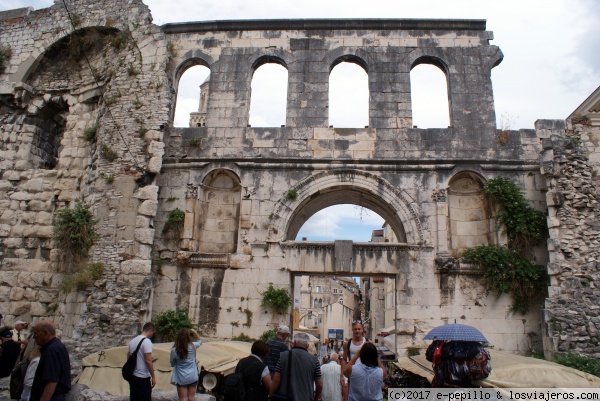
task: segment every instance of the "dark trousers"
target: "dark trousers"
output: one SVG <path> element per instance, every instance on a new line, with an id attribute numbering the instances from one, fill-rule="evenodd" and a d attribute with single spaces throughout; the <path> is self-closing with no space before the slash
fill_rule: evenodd
<path id="1" fill-rule="evenodd" d="M 152 390 L 150 377 L 146 378 L 135 377 L 129 382 L 130 386 L 130 401 L 151 401 L 151 396 Z"/>

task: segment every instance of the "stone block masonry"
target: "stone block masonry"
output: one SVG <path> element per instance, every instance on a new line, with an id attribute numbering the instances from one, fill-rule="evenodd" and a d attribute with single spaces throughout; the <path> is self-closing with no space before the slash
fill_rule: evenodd
<path id="1" fill-rule="evenodd" d="M 596 295 L 597 203 L 587 163 L 561 136 L 558 123 L 542 122 L 535 130 L 497 131 L 490 72 L 504 57 L 481 20 L 309 20 L 225 21 L 154 25 L 148 7 L 140 1 L 77 0 L 35 11 L 27 9 L 0 13 L 0 46 L 10 46 L 12 54 L 0 78 L 0 311 L 10 320 L 52 318 L 73 352 L 75 364 L 88 353 L 127 342 L 151 316 L 168 309 L 184 309 L 207 337 L 226 338 L 243 333 L 256 338 L 279 323 L 290 323 L 289 315 L 278 315 L 261 304 L 261 295 L 268 285 L 290 289 L 296 274 L 384 276 L 394 279 L 399 351 L 426 345 L 420 339 L 430 327 L 456 320 L 481 328 L 497 348 L 522 353 L 541 348 L 539 326 L 545 324 L 547 350 L 582 352 L 597 356 Z M 543 321 L 537 305 L 525 316 L 508 314 L 509 298 L 485 294 L 477 269 L 440 269 L 435 260 L 452 260 L 468 244 L 501 244 L 506 241 L 493 224 L 493 210 L 478 200 L 483 182 L 499 175 L 518 181 L 533 205 L 549 212 L 550 236 L 548 247 L 534 250 L 538 262 L 547 263 L 552 278 Z M 52 221 L 58 209 L 71 207 L 79 200 L 91 206 L 99 236 L 88 261 L 105 264 L 103 276 L 82 290 L 65 294 L 59 290 L 68 272 L 60 265 L 62 256 L 53 241 Z M 294 240 L 306 219 L 325 207 L 343 203 L 366 207 L 381 215 L 395 235 L 396 243 L 344 243 L 344 252 L 338 252 L 333 244 Z M 357 63 L 369 74 L 369 127 L 339 129 L 328 125 L 328 84 L 331 68 L 341 61 Z M 438 66 L 448 79 L 451 126 L 443 129 L 419 129 L 412 126 L 410 69 L 422 62 Z M 248 127 L 252 73 L 264 62 L 276 62 L 288 69 L 287 117 L 285 127 Z M 211 68 L 203 127 L 173 129 L 174 97 L 180 78 L 189 67 L 201 64 Z M 180 232 L 162 233 L 170 211 L 179 208 L 185 216 Z M 578 298 L 571 311 L 563 312 L 557 306 Z"/>

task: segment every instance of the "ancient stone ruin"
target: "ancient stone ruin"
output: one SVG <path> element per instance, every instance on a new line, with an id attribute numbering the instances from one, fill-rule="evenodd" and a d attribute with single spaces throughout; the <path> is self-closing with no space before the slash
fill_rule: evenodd
<path id="1" fill-rule="evenodd" d="M 128 2 L 77 0 L 40 10 L 20 9 L 0 13 L 0 48 L 5 61 L 0 77 L 0 310 L 9 321 L 18 317 L 54 319 L 73 352 L 80 355 L 126 342 L 151 315 L 170 309 L 183 309 L 203 330 L 203 336 L 228 338 L 243 332 L 254 337 L 290 318 L 261 306 L 261 294 L 269 284 L 290 290 L 298 274 L 380 276 L 395 279 L 397 351 L 424 346 L 423 336 L 430 328 L 455 321 L 481 328 L 495 348 L 525 354 L 534 349 L 550 353 L 572 351 L 600 357 L 597 283 L 600 245 L 596 176 L 589 155 L 598 160 L 598 135 L 589 125 L 540 120 L 534 129 L 497 130 L 490 71 L 504 58 L 482 20 L 324 20 L 218 21 L 154 25 L 148 7 L 138 0 Z M 485 293 L 479 269 L 456 261 L 466 248 L 484 244 L 504 244 L 506 240 L 496 225 L 493 210 L 481 199 L 482 184 L 498 176 L 517 181 L 532 206 L 548 214 L 548 243 L 532 250 L 537 264 L 547 265 L 550 279 L 545 305 L 533 305 L 525 315 L 509 313 L 510 297 Z M 74 207 L 79 200 L 91 206 L 99 237 L 88 260 L 105 264 L 101 277 L 72 292 L 61 291 L 61 283 L 71 275 L 53 241 L 53 220 L 58 210 Z M 367 207 L 384 217 L 397 240 L 373 243 L 294 241 L 300 228 L 316 211 L 342 202 Z M 329 72 L 340 62 L 356 63 L 369 74 L 369 125 L 361 128 L 333 128 L 327 119 Z M 431 64 L 442 70 L 447 79 L 450 126 L 442 129 L 418 129 L 412 123 L 410 70 L 420 64 Z M 256 128 L 248 126 L 252 73 L 266 62 L 280 64 L 288 70 L 286 126 Z M 181 75 L 194 64 L 210 68 L 210 92 L 197 128 L 172 128 L 176 94 Z M 183 226 L 164 230 L 170 214 L 177 209 L 183 212 Z"/>

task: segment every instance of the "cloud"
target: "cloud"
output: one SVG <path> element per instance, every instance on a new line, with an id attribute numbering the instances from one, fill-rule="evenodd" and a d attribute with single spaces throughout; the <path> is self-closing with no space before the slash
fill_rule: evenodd
<path id="1" fill-rule="evenodd" d="M 300 240 L 305 236 L 310 240 L 314 240 L 330 241 L 338 239 L 347 239 L 362 242 L 370 241 L 372 230 L 381 228 L 384 222 L 383 218 L 371 210 L 350 204 L 343 204 L 325 208 L 311 216 L 303 226 L 295 239 Z"/>

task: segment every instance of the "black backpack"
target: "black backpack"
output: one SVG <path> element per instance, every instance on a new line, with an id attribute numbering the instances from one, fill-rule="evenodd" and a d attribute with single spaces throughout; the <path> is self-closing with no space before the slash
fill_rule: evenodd
<path id="1" fill-rule="evenodd" d="M 144 338 L 139 342 L 135 351 L 131 354 L 122 368 L 122 376 L 124 380 L 128 382 L 132 380 L 134 376 L 133 374 L 136 367 L 137 361 L 137 355 L 139 350 L 142 343 L 146 338 Z"/>
<path id="2" fill-rule="evenodd" d="M 224 401 L 246 401 L 246 394 L 244 384 L 244 378 L 243 374 L 239 372 L 235 372 L 225 376 L 224 381 Z"/>
<path id="3" fill-rule="evenodd" d="M 13 370 L 10 376 L 10 382 L 9 387 L 11 400 L 12 399 L 20 400 L 23 391 L 25 375 L 29 364 L 29 360 L 25 360 L 18 363 Z"/>

